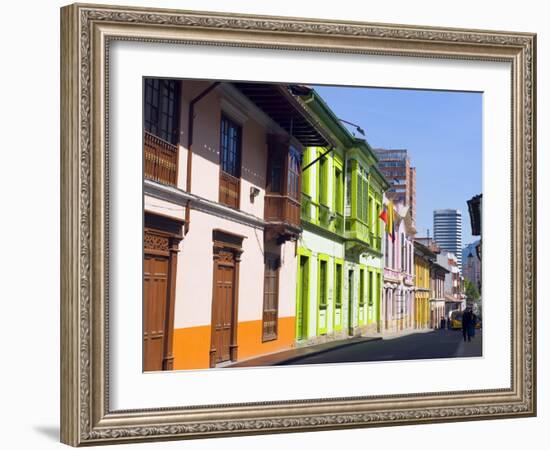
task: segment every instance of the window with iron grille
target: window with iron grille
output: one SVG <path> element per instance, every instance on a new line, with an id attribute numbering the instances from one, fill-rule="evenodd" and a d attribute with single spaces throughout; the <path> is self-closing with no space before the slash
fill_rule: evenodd
<path id="1" fill-rule="evenodd" d="M 177 144 L 179 136 L 180 86 L 180 82 L 176 80 L 150 78 L 146 78 L 144 85 L 144 127 L 145 131 L 156 136 L 173 145 Z"/>
<path id="2" fill-rule="evenodd" d="M 300 183 L 301 161 L 301 157 L 300 152 L 296 149 L 290 145 L 289 149 L 288 172 L 287 195 L 296 200 L 300 200 Z"/>
<path id="3" fill-rule="evenodd" d="M 365 302 L 364 300 L 365 288 L 365 282 L 364 269 L 360 269 L 359 280 L 359 306 L 363 306 Z"/>
<path id="4" fill-rule="evenodd" d="M 335 196 L 334 203 L 334 208 L 337 213 L 342 214 L 343 212 L 343 197 L 342 193 L 343 189 L 342 172 L 339 168 L 335 168 L 335 181 L 334 198 Z"/>
<path id="5" fill-rule="evenodd" d="M 319 297 L 319 304 L 321 308 L 326 308 L 327 304 L 327 262 L 321 259 L 319 269 L 319 290 L 320 288 Z"/>
<path id="6" fill-rule="evenodd" d="M 276 255 L 266 253 L 264 261 L 264 290 L 263 313 L 263 326 L 262 341 L 277 340 L 278 328 L 278 294 L 279 274 L 280 258 Z"/>
<path id="7" fill-rule="evenodd" d="M 341 308 L 342 302 L 342 278 L 343 274 L 342 269 L 342 264 L 340 263 L 336 263 L 335 268 L 335 304 L 336 308 Z"/>
<path id="8" fill-rule="evenodd" d="M 328 165 L 327 157 L 325 155 L 319 162 L 319 172 L 318 195 L 318 202 L 323 205 L 328 206 L 328 175 L 327 171 Z M 323 150 L 319 150 L 319 154 L 322 154 Z"/>
<path id="9" fill-rule="evenodd" d="M 378 302 L 379 307 L 380 309 L 381 295 L 382 291 L 381 280 L 381 275 L 382 274 L 378 273 L 376 275 L 377 291 L 376 289 L 377 296 L 376 294 L 376 299 Z"/>
<path id="10" fill-rule="evenodd" d="M 220 159 L 221 169 L 226 173 L 234 177 L 239 178 L 241 169 L 240 165 L 241 161 L 241 137 L 242 131 L 240 126 L 225 116 L 222 116 L 221 123 L 221 132 Z"/>
<path id="11" fill-rule="evenodd" d="M 374 293 L 373 284 L 373 272 L 369 270 L 368 275 L 368 302 L 369 306 L 372 306 L 374 302 L 374 296 L 373 298 Z"/>

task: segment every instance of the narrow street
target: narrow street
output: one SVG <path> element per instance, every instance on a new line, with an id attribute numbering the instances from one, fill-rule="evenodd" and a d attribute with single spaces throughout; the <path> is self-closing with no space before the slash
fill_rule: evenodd
<path id="1" fill-rule="evenodd" d="M 279 362 L 275 365 L 295 365 L 329 363 L 361 362 L 374 361 L 384 361 L 463 357 L 477 357 L 482 356 L 482 330 L 476 330 L 476 337 L 470 342 L 464 342 L 461 330 L 435 330 L 430 332 L 412 334 L 401 337 L 363 342 L 350 346 L 337 347 L 319 354 L 305 355 L 300 358 L 295 358 L 287 362 Z"/>

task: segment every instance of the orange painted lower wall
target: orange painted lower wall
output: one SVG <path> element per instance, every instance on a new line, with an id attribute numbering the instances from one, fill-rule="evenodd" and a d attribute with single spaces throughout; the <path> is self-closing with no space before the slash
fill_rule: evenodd
<path id="1" fill-rule="evenodd" d="M 295 335 L 295 317 L 284 317 L 278 319 L 278 339 L 262 343 L 262 320 L 239 322 L 237 331 L 238 359 L 241 360 L 294 347 Z M 173 336 L 174 370 L 205 369 L 209 367 L 209 358 L 211 335 L 211 329 L 210 325 L 203 326 L 175 329 Z"/>
<path id="2" fill-rule="evenodd" d="M 284 317 L 278 319 L 278 339 L 262 343 L 262 320 L 242 322 L 238 323 L 238 332 L 237 336 L 238 350 L 238 359 L 241 360 L 293 347 L 295 339 L 295 317 Z"/>
<path id="3" fill-rule="evenodd" d="M 173 339 L 174 370 L 195 369 L 203 369 L 209 367 L 209 356 L 211 336 L 211 329 L 210 325 L 203 326 L 184 328 L 174 330 Z"/>

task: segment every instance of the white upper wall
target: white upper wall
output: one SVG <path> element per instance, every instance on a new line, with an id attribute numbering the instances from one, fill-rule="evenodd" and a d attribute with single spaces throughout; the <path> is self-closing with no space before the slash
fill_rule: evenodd
<path id="1" fill-rule="evenodd" d="M 267 146 L 266 135 L 272 131 L 266 125 L 256 118 L 258 114 L 253 108 L 248 110 L 241 105 L 248 100 L 243 99 L 243 103 L 235 101 L 234 95 L 228 96 L 219 85 L 194 105 L 194 115 L 192 151 L 193 151 L 191 192 L 196 195 L 217 202 L 219 197 L 220 149 L 220 124 L 222 112 L 242 126 L 240 205 L 240 210 L 263 218 L 267 159 Z M 185 80 L 182 83 L 182 93 L 180 127 L 180 146 L 178 170 L 178 188 L 186 190 L 189 105 L 192 100 L 213 82 Z M 261 194 L 252 201 L 250 197 L 251 186 L 259 189 Z"/>

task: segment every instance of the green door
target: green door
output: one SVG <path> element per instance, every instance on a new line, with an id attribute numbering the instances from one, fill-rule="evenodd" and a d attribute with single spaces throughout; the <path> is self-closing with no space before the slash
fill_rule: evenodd
<path id="1" fill-rule="evenodd" d="M 296 338 L 299 340 L 307 338 L 307 316 L 309 285 L 309 257 L 301 255 L 299 260 L 298 289 L 296 315 Z"/>
<path id="2" fill-rule="evenodd" d="M 353 307 L 353 302 L 354 282 L 353 284 L 354 278 L 354 270 L 348 270 L 348 334 L 353 335 Z"/>
<path id="3" fill-rule="evenodd" d="M 328 258 L 320 255 L 318 257 L 319 262 L 318 269 L 318 278 L 317 303 L 318 307 L 317 328 L 317 335 L 326 335 L 328 323 Z"/>

